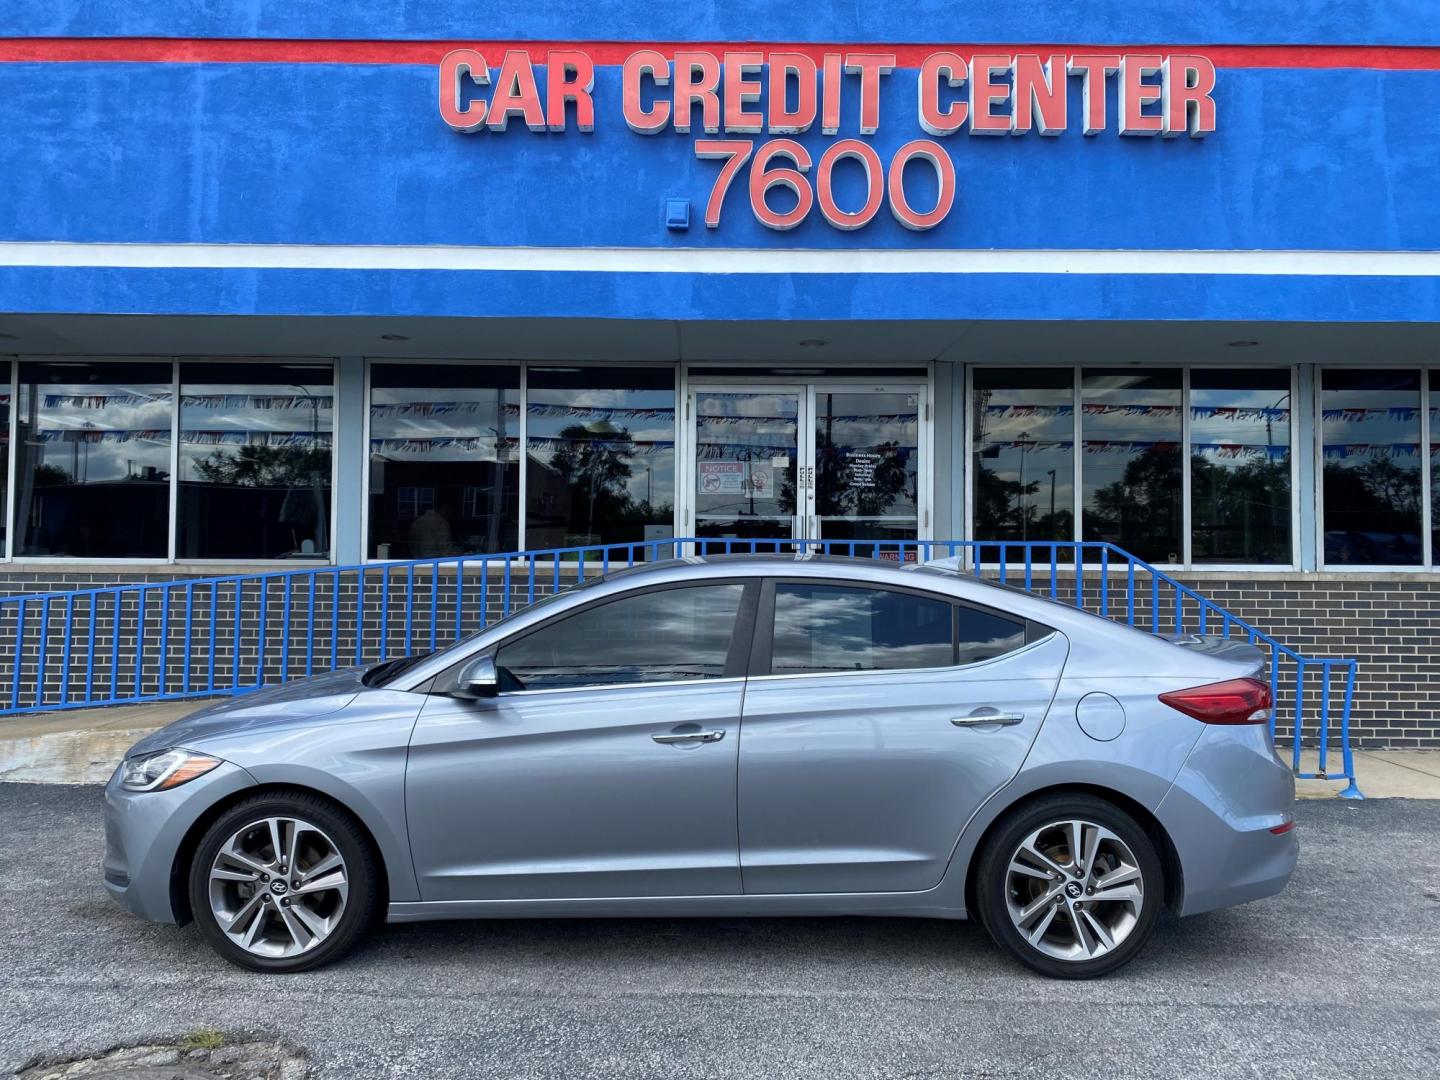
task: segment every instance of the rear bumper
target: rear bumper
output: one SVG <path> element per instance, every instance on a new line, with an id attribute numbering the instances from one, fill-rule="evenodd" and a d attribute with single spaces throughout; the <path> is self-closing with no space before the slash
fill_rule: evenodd
<path id="1" fill-rule="evenodd" d="M 171 898 L 171 874 L 180 845 L 195 822 L 220 799 L 255 784 L 248 771 L 225 762 L 208 774 L 168 791 L 130 792 L 120 786 L 120 769 L 115 772 L 105 790 L 105 824 L 106 846 L 103 867 L 104 885 L 111 896 L 127 910 L 152 921 L 172 923 L 177 921 Z"/>
<path id="2" fill-rule="evenodd" d="M 1299 848 L 1295 830 L 1273 833 L 1293 821 L 1294 779 L 1290 769 L 1275 755 L 1264 726 L 1208 726 L 1155 813 L 1175 846 L 1181 866 L 1182 886 L 1178 914 L 1190 915 L 1260 899 L 1283 891 L 1296 867 Z"/>

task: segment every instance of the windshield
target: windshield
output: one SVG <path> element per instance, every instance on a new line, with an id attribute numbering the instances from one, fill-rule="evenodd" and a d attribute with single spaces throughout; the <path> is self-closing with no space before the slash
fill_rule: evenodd
<path id="1" fill-rule="evenodd" d="M 508 624 L 519 616 L 555 603 L 559 600 L 608 580 L 611 575 L 600 575 L 564 587 L 556 591 L 537 598 L 534 602 L 517 608 L 508 615 L 465 636 L 443 649 L 389 660 L 370 668 L 361 679 L 366 686 L 386 686 L 423 661 L 436 656 L 443 656 L 454 651 L 462 651 L 481 635 L 489 633 Z"/>

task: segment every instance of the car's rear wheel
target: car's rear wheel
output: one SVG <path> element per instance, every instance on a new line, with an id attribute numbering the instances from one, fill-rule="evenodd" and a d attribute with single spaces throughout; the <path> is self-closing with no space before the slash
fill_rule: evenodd
<path id="1" fill-rule="evenodd" d="M 979 917 L 997 943 L 1027 966 L 1050 977 L 1090 978 L 1106 974 L 1129 962 L 1149 938 L 1164 901 L 1163 864 L 1147 834 L 1128 813 L 1098 797 L 1080 794 L 1050 796 L 1009 813 L 991 834 L 977 864 L 976 898 Z"/>
<path id="2" fill-rule="evenodd" d="M 277 972 L 305 971 L 330 961 L 349 949 L 372 920 L 378 891 L 378 866 L 369 841 L 352 817 L 328 801 L 305 793 L 259 795 L 231 807 L 214 822 L 199 844 L 188 875 L 191 908 L 202 936 L 227 960 L 253 970 Z"/>

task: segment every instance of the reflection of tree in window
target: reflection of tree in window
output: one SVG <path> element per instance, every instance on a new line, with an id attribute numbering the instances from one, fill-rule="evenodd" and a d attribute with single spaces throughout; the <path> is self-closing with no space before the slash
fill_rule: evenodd
<path id="1" fill-rule="evenodd" d="M 597 522 L 613 522 L 649 518 L 649 505 L 636 505 L 626 486 L 633 472 L 628 459 L 633 450 L 633 440 L 628 430 L 602 421 L 589 425 L 576 424 L 562 428 L 558 436 L 559 444 L 550 457 L 549 466 L 567 485 L 570 497 L 572 522 L 585 521 L 585 535 L 594 535 Z"/>
<path id="2" fill-rule="evenodd" d="M 1148 447 L 1126 463 L 1122 479 L 1094 490 L 1086 507 L 1085 526 L 1088 537 L 1113 542 L 1128 550 L 1149 547 L 1154 551 L 1163 551 L 1166 558 L 1178 558 L 1178 542 L 1180 531 L 1178 494 L 1181 482 L 1181 458 L 1178 444 Z M 1149 541 L 1146 546 L 1135 542 L 1139 537 Z"/>
<path id="3" fill-rule="evenodd" d="M 1326 564 L 1417 565 L 1423 560 L 1421 505 L 1422 485 L 1420 446 L 1420 372 L 1412 370 L 1328 369 L 1321 371 L 1322 392 L 1324 543 Z"/>

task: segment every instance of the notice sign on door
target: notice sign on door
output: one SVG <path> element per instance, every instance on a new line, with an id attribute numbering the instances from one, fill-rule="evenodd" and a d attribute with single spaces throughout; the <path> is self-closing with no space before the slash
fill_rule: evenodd
<path id="1" fill-rule="evenodd" d="M 872 488 L 876 486 L 876 472 L 882 460 L 882 455 L 873 452 L 852 450 L 847 452 L 845 464 L 848 484 L 853 488 Z"/>
<path id="2" fill-rule="evenodd" d="M 745 490 L 746 472 L 746 462 L 699 462 L 698 467 L 698 489 L 701 494 L 719 495 L 730 494 L 743 494 Z"/>

